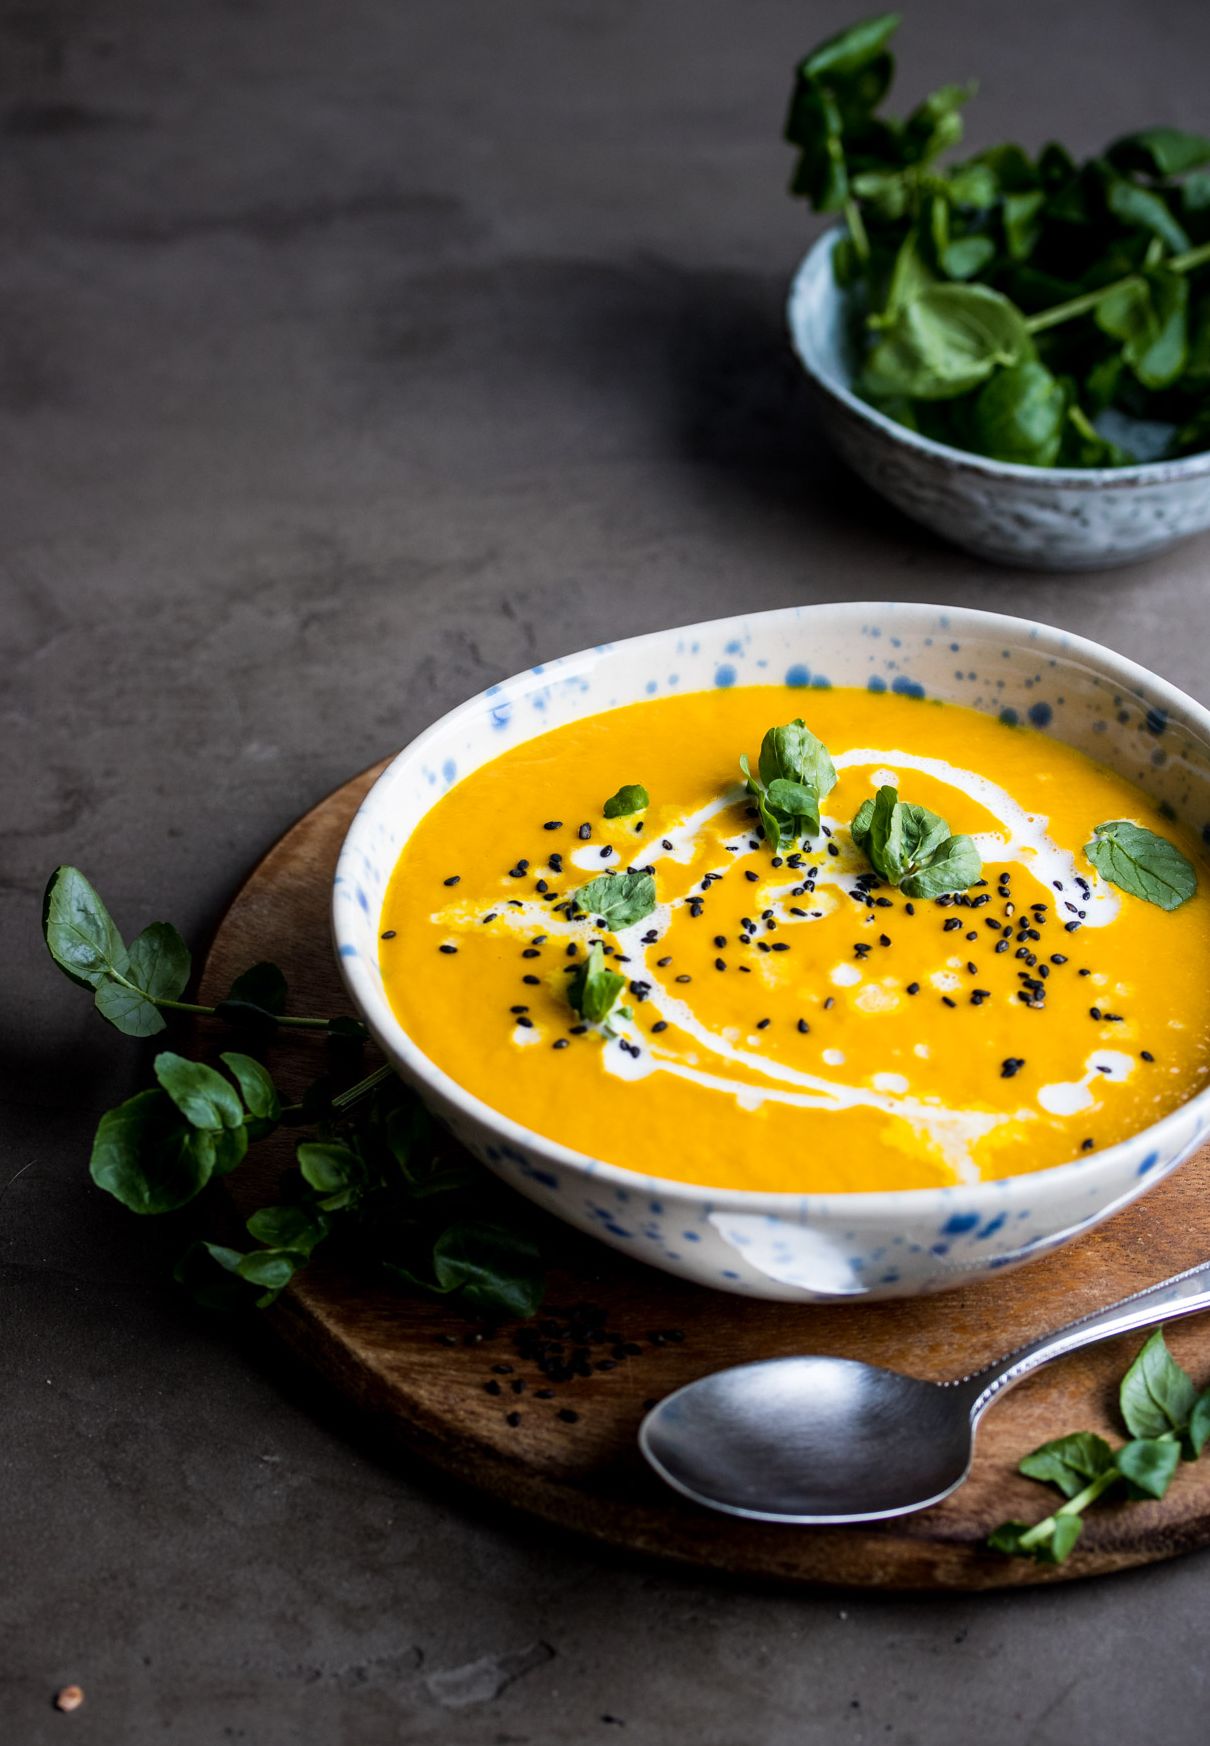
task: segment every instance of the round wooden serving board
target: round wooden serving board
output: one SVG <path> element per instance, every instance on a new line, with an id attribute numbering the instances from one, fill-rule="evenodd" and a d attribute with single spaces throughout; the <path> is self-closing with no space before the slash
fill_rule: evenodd
<path id="1" fill-rule="evenodd" d="M 442 1301 L 410 1295 L 317 1258 L 268 1314 L 289 1346 L 399 1446 L 506 1504 L 618 1547 L 691 1565 L 789 1582 L 917 1588 L 996 1588 L 1106 1573 L 1210 1544 L 1210 1459 L 1182 1466 L 1165 1500 L 1093 1509 L 1073 1559 L 1057 1569 L 1004 1558 L 985 1549 L 987 1533 L 1004 1518 L 1039 1519 L 1051 1508 L 1051 1491 L 1016 1475 L 1016 1461 L 1039 1443 L 1074 1429 L 1093 1429 L 1118 1442 L 1115 1387 L 1141 1336 L 1107 1343 L 1048 1368 L 1010 1393 L 983 1421 L 971 1479 L 940 1507 L 879 1526 L 818 1529 L 749 1523 L 697 1508 L 659 1484 L 637 1453 L 636 1434 L 645 1403 L 710 1370 L 765 1356 L 814 1351 L 852 1356 L 939 1381 L 962 1375 L 1039 1334 L 1206 1258 L 1210 1148 L 1098 1230 L 1032 1266 L 938 1296 L 901 1302 L 815 1307 L 757 1301 L 690 1287 L 551 1223 L 546 1247 L 555 1260 L 537 1330 L 549 1339 L 568 1332 L 576 1305 L 600 1305 L 609 1338 L 590 1347 L 592 1371 L 554 1386 L 517 1347 L 518 1328 L 505 1326 L 481 1336 Z M 257 867 L 226 913 L 204 967 L 202 999 L 219 999 L 237 973 L 262 957 L 280 962 L 289 980 L 291 1011 L 350 1012 L 329 945 L 328 901 L 332 870 L 347 825 L 378 769 L 348 782 L 295 825 Z M 228 1183 L 242 1216 L 275 1199 L 295 1140 L 286 1132 L 260 1145 Z M 323 1068 L 323 1042 L 295 1034 L 277 1042 L 270 1063 L 284 1091 L 294 1095 Z M 1200 1386 L 1210 1382 L 1210 1316 L 1174 1324 L 1169 1345 Z"/>

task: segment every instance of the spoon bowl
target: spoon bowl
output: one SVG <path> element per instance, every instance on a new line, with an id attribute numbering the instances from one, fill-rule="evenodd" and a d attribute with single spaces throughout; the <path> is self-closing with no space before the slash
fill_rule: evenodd
<path id="1" fill-rule="evenodd" d="M 974 1451 L 969 1392 L 960 1385 L 938 1385 L 848 1359 L 802 1356 L 746 1364 L 716 1373 L 669 1395 L 645 1420 L 639 1436 L 644 1456 L 667 1483 L 686 1495 L 723 1512 L 761 1520 L 805 1523 L 842 1523 L 885 1518 L 925 1507 L 951 1493 L 967 1476 Z"/>

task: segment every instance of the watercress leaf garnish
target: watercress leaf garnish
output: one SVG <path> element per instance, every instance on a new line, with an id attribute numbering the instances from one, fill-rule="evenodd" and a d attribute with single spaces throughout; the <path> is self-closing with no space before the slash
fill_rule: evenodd
<path id="1" fill-rule="evenodd" d="M 278 966 L 271 962 L 263 961 L 255 964 L 235 979 L 227 995 L 217 1006 L 218 1014 L 232 1023 L 247 1022 L 272 1025 L 285 1011 L 287 992 L 286 978 Z"/>
<path id="2" fill-rule="evenodd" d="M 166 1022 L 156 1003 L 138 988 L 120 982 L 103 980 L 96 988 L 94 1002 L 97 1011 L 122 1034 L 139 1038 L 151 1037 L 166 1028 Z"/>
<path id="3" fill-rule="evenodd" d="M 264 1123 L 275 1124 L 280 1113 L 280 1101 L 271 1076 L 263 1065 L 248 1055 L 236 1052 L 225 1052 L 219 1057 L 236 1081 L 249 1115 Z"/>
<path id="4" fill-rule="evenodd" d="M 1095 826 L 1094 839 L 1084 846 L 1087 857 L 1104 878 L 1128 893 L 1171 912 L 1193 897 L 1197 889 L 1197 877 L 1193 865 L 1175 845 L 1152 831 L 1127 820 L 1115 820 Z"/>
<path id="5" fill-rule="evenodd" d="M 1194 1458 L 1200 1457 L 1210 1438 L 1210 1388 L 1197 1399 L 1191 1413 L 1187 1434 L 1191 1452 Z"/>
<path id="6" fill-rule="evenodd" d="M 270 1295 L 258 1300 L 258 1307 L 267 1307 L 290 1281 L 299 1263 L 298 1255 L 288 1250 L 274 1249 L 261 1249 L 242 1255 L 235 1269 L 240 1278 L 254 1285 L 265 1287 Z"/>
<path id="7" fill-rule="evenodd" d="M 1073 1550 L 1083 1531 L 1083 1520 L 1077 1515 L 1055 1515 L 1053 1531 L 1048 1542 L 1043 1543 L 1036 1551 L 1035 1556 L 1040 1562 L 1058 1564 L 1065 1562 Z"/>
<path id="8" fill-rule="evenodd" d="M 1170 1431 L 1183 1432 L 1189 1423 L 1198 1396 L 1190 1377 L 1168 1352 L 1162 1328 L 1151 1335 L 1123 1378 L 1120 1388 L 1119 1401 L 1122 1418 L 1134 1439 L 1156 1438 Z"/>
<path id="9" fill-rule="evenodd" d="M 154 1069 L 157 1079 L 189 1123 L 197 1128 L 214 1132 L 224 1129 L 243 1128 L 244 1111 L 239 1099 L 229 1082 L 214 1069 L 201 1062 L 191 1061 L 170 1051 L 164 1051 L 155 1058 Z"/>
<path id="10" fill-rule="evenodd" d="M 540 1253 L 529 1236 L 488 1220 L 469 1220 L 453 1224 L 439 1236 L 433 1247 L 432 1262 L 435 1281 L 441 1291 L 457 1291 L 462 1302 L 478 1312 L 524 1318 L 533 1314 L 542 1299 L 543 1287 Z"/>
<path id="11" fill-rule="evenodd" d="M 1179 1442 L 1171 1438 L 1137 1438 L 1127 1443 L 1116 1452 L 1116 1466 L 1129 1485 L 1132 1496 L 1159 1498 L 1164 1496 L 1180 1462 L 1181 1454 Z"/>
<path id="12" fill-rule="evenodd" d="M 43 906 L 43 929 L 47 945 L 57 965 L 76 983 L 95 988 L 127 968 L 127 953 L 120 933 L 95 889 L 78 869 L 66 865 L 57 869 L 48 883 Z"/>
<path id="13" fill-rule="evenodd" d="M 608 819 L 629 816 L 650 806 L 647 790 L 640 784 L 624 784 L 604 803 L 603 814 Z"/>
<path id="14" fill-rule="evenodd" d="M 910 868 L 927 863 L 950 837 L 949 828 L 945 820 L 928 809 L 915 803 L 900 802 L 899 840 L 901 852 Z"/>
<path id="15" fill-rule="evenodd" d="M 813 81 L 824 83 L 848 80 L 876 61 L 885 53 L 888 43 L 902 21 L 899 13 L 887 13 L 860 22 L 843 30 L 816 47 L 802 63 L 801 72 Z"/>
<path id="16" fill-rule="evenodd" d="M 817 803 L 825 798 L 836 785 L 837 773 L 825 746 L 806 726 L 801 718 L 770 730 L 764 736 L 760 750 L 759 767 L 761 781 L 769 788 L 778 779 L 810 788 Z M 747 774 L 746 758 L 742 763 Z"/>
<path id="17" fill-rule="evenodd" d="M 1106 202 L 1110 212 L 1125 225 L 1138 228 L 1158 238 L 1175 254 L 1190 248 L 1190 238 L 1160 194 L 1122 177 L 1111 176 L 1106 187 Z"/>
<path id="18" fill-rule="evenodd" d="M 1114 1465 L 1114 1455 L 1108 1443 L 1096 1433 L 1077 1432 L 1046 1443 L 1023 1458 L 1019 1464 L 1019 1470 L 1024 1476 L 1055 1485 L 1066 1498 L 1073 1498 L 1084 1490 L 1090 1480 L 1107 1471 Z"/>
<path id="19" fill-rule="evenodd" d="M 871 797 L 863 801 L 853 819 L 850 828 L 853 841 L 858 848 L 865 849 L 871 832 L 875 805 L 875 800 Z"/>
<path id="20" fill-rule="evenodd" d="M 363 1174 L 358 1156 L 351 1147 L 341 1142 L 304 1142 L 296 1148 L 297 1161 L 305 1182 L 319 1195 L 319 1207 L 325 1211 L 337 1210 L 348 1205 L 356 1198 Z"/>
<path id="21" fill-rule="evenodd" d="M 646 918 L 656 908 L 656 888 L 654 876 L 644 871 L 602 875 L 572 893 L 572 901 L 579 911 L 598 917 L 613 931 L 617 932 Z"/>
<path id="22" fill-rule="evenodd" d="M 1055 465 L 1061 447 L 1068 402 L 1066 390 L 1044 365 L 1032 359 L 996 373 L 976 395 L 971 412 L 972 445 L 981 453 L 1005 462 L 1043 467 Z"/>
<path id="23" fill-rule="evenodd" d="M 1014 365 L 1034 355 L 1033 343 L 1022 313 L 1002 294 L 982 284 L 939 283 L 924 289 L 904 306 L 891 325 L 886 328 L 865 363 L 862 385 L 875 398 L 903 395 L 913 399 L 942 400 L 962 395 L 987 380 L 998 367 Z"/>
<path id="24" fill-rule="evenodd" d="M 603 947 L 595 941 L 587 955 L 567 982 L 566 991 L 569 1004 L 586 1022 L 599 1024 L 609 1015 L 625 986 L 625 977 L 607 968 Z"/>
<path id="25" fill-rule="evenodd" d="M 927 863 L 901 881 L 900 888 L 908 898 L 927 900 L 949 893 L 967 889 L 980 878 L 982 870 L 981 858 L 973 839 L 967 835 L 950 836 L 936 851 Z"/>
<path id="26" fill-rule="evenodd" d="M 1168 127 L 1156 127 L 1138 131 L 1114 142 L 1105 153 L 1110 163 L 1127 174 L 1141 173 L 1158 179 L 1178 176 L 1210 162 L 1210 139 Z"/>
<path id="27" fill-rule="evenodd" d="M 199 1137 L 203 1134 L 212 1141 L 214 1157 L 212 1174 L 216 1176 L 226 1175 L 236 1168 L 246 1155 L 251 1135 L 248 1126 L 242 1125 L 237 1127 L 223 1128 L 217 1131 L 199 1130 Z"/>
<path id="28" fill-rule="evenodd" d="M 1145 387 L 1155 389 L 1169 386 L 1181 374 L 1188 357 L 1187 283 L 1183 277 L 1165 269 L 1157 269 L 1146 275 L 1131 275 L 1107 290 L 1097 303 L 1093 318 L 1104 333 L 1122 342 L 1122 358 Z"/>
<path id="29" fill-rule="evenodd" d="M 285 1204 L 261 1208 L 246 1221 L 246 1228 L 255 1241 L 270 1249 L 285 1250 L 308 1256 L 328 1232 L 328 1221 L 323 1215 L 298 1205 Z"/>
<path id="30" fill-rule="evenodd" d="M 820 827 L 818 797 L 813 789 L 796 782 L 777 777 L 769 784 L 764 795 L 766 806 L 777 819 L 787 821 L 791 826 L 791 835 L 814 834 Z"/>
<path id="31" fill-rule="evenodd" d="M 210 1179 L 214 1164 L 213 1136 L 198 1132 L 183 1120 L 170 1098 L 161 1091 L 149 1088 L 104 1114 L 97 1127 L 90 1159 L 90 1173 L 94 1182 L 135 1213 L 152 1214 L 173 1211 L 194 1198 Z"/>

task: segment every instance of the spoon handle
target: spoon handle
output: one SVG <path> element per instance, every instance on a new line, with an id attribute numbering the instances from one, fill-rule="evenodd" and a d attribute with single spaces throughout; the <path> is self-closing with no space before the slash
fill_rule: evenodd
<path id="1" fill-rule="evenodd" d="M 971 1406 L 972 1421 L 977 1420 L 989 1404 L 1005 1390 L 1046 1363 L 1097 1342 L 1210 1308 L 1210 1260 L 1151 1286 L 1050 1333 L 996 1360 L 958 1385 L 975 1393 Z"/>

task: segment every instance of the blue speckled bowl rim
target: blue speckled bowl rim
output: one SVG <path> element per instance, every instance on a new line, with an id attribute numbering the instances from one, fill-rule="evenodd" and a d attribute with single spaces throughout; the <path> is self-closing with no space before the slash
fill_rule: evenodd
<path id="1" fill-rule="evenodd" d="M 809 278 L 817 268 L 817 256 L 831 254 L 844 233 L 835 226 L 818 238 L 795 272 L 786 306 L 786 322 L 792 346 L 812 383 L 866 423 L 878 429 L 896 443 L 928 455 L 954 469 L 986 477 L 1085 490 L 1177 483 L 1210 475 L 1210 450 L 1172 460 L 1136 464 L 1128 467 L 1084 469 L 1033 466 L 997 461 L 928 438 L 893 420 L 856 395 L 847 384 L 828 369 L 809 340 L 809 325 L 805 318 Z M 828 274 L 828 282 L 837 301 L 843 296 Z"/>
<path id="2" fill-rule="evenodd" d="M 991 1212 L 999 1196 L 1025 1183 L 1038 1191 L 1120 1174 L 1128 1150 L 1163 1149 L 1162 1138 L 1197 1110 L 1210 1122 L 1210 1086 L 1158 1121 L 1113 1145 L 1067 1163 L 977 1183 L 912 1189 L 836 1192 L 743 1190 L 655 1176 L 582 1153 L 519 1123 L 465 1089 L 417 1046 L 394 1014 L 384 990 L 376 990 L 360 956 L 343 951 L 345 911 L 337 899 L 340 881 L 364 854 L 357 839 L 364 820 L 375 810 L 375 797 L 403 761 L 422 760 L 426 748 L 450 727 L 471 716 L 480 718 L 502 691 L 519 699 L 550 684 L 553 676 L 569 677 L 623 651 L 647 652 L 670 638 L 700 638 L 758 624 L 802 626 L 807 615 L 839 611 L 856 619 L 947 614 L 955 630 L 986 631 L 1007 642 L 1019 640 L 1073 662 L 1082 657 L 1099 673 L 1155 699 L 1172 720 L 1180 722 L 1210 745 L 1210 711 L 1177 687 L 1127 657 L 1080 635 L 1038 621 L 952 605 L 897 601 L 833 602 L 735 615 L 657 631 L 556 658 L 485 689 L 436 720 L 396 754 L 365 796 L 344 838 L 334 874 L 331 909 L 332 933 L 338 967 L 351 998 L 388 1061 L 403 1060 L 414 1077 L 513 1145 L 528 1148 L 596 1181 L 671 1197 L 704 1196 L 735 1211 L 782 1213 L 801 1208 L 806 1192 L 816 1213 L 825 1218 L 848 1212 L 858 1217 L 894 1208 L 927 1217 L 942 1212 L 956 1199 Z M 387 1023 L 378 1022 L 378 1001 Z"/>

